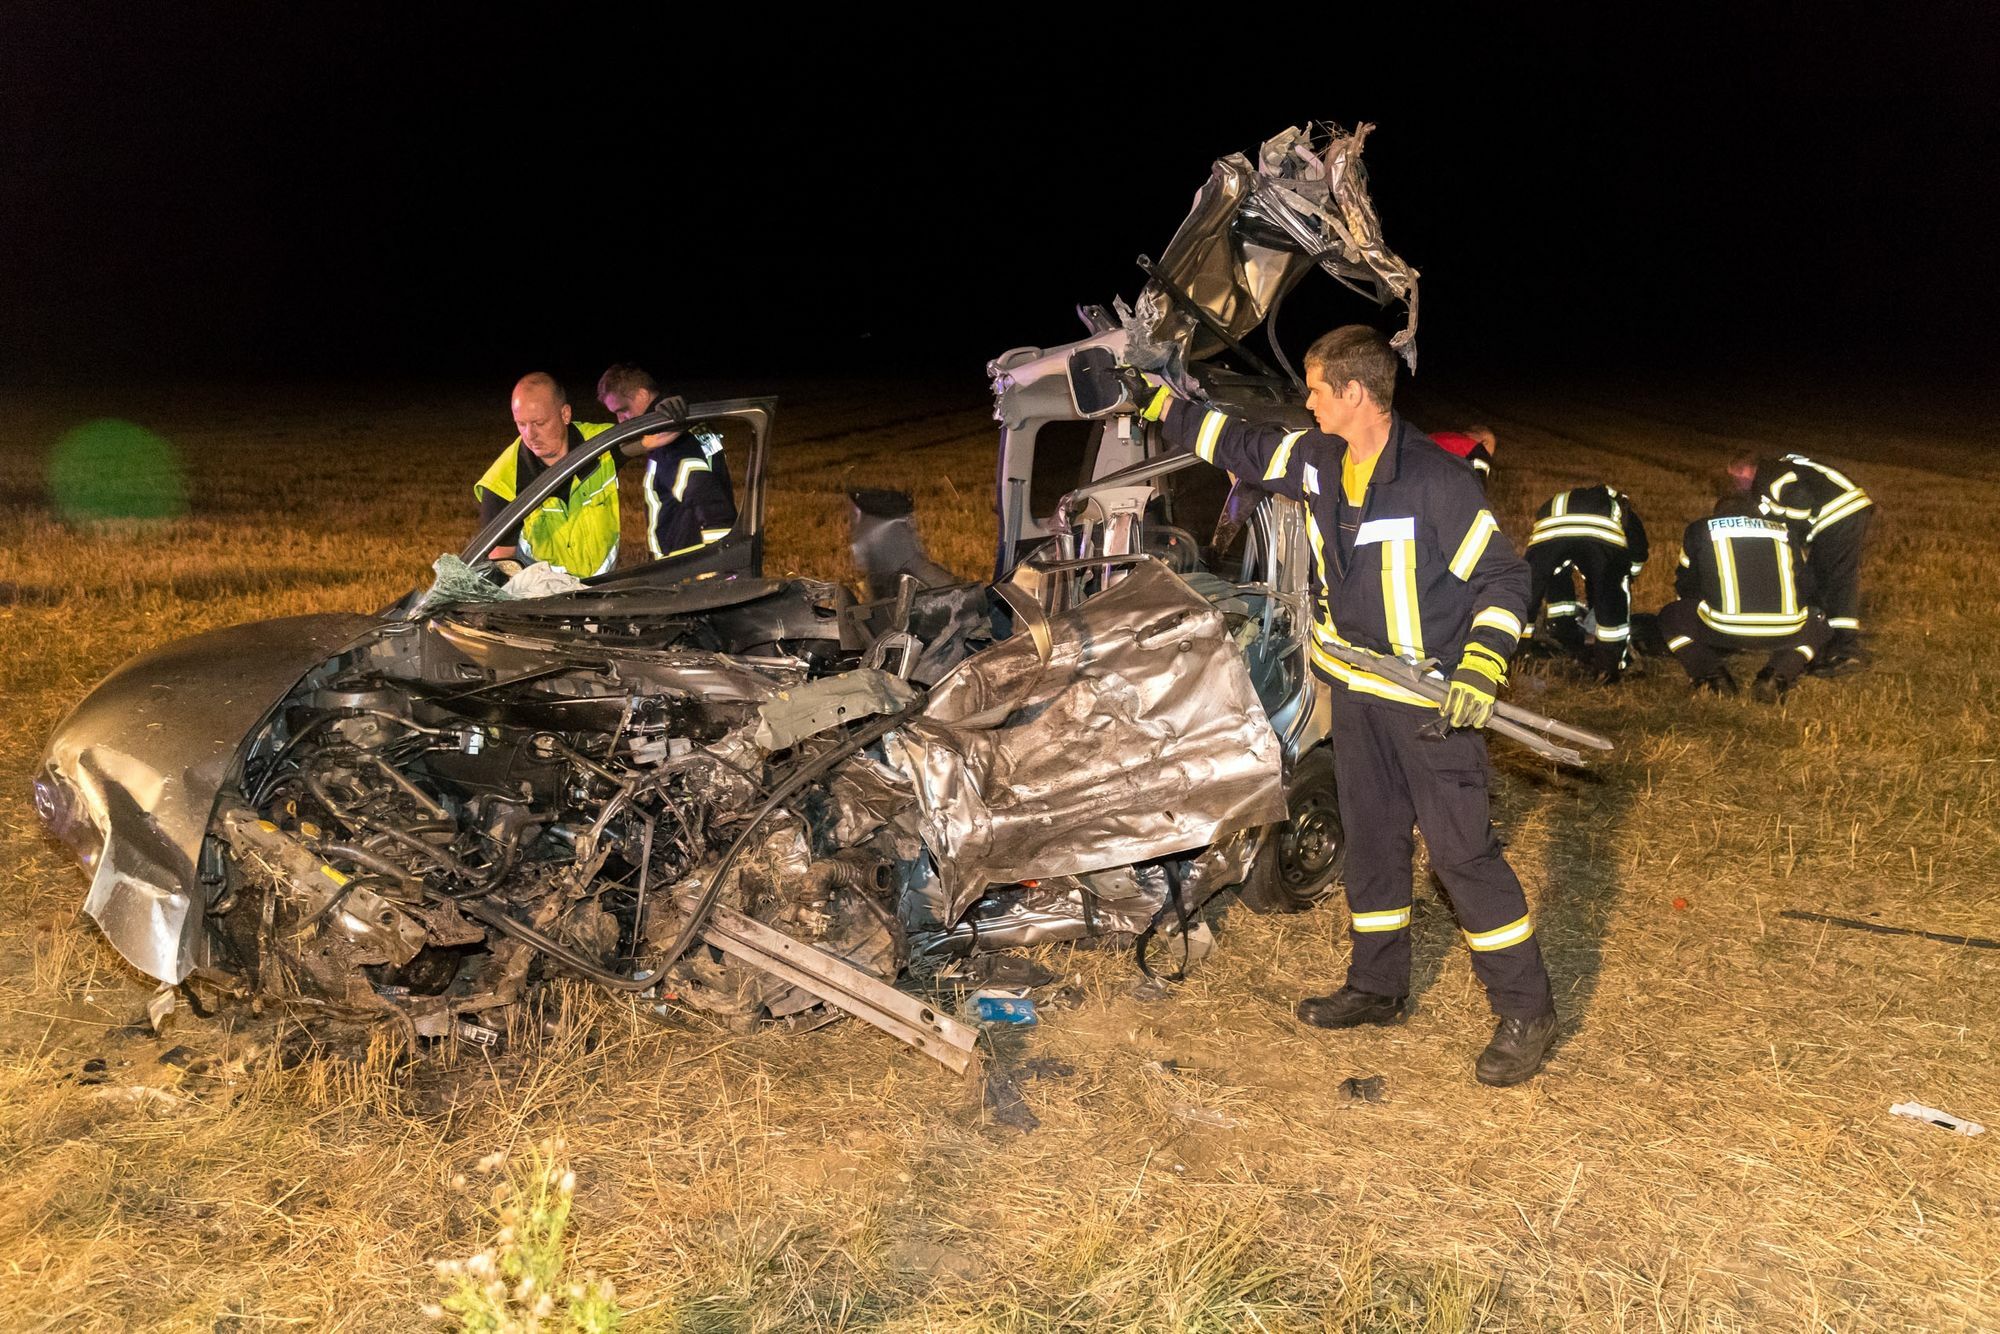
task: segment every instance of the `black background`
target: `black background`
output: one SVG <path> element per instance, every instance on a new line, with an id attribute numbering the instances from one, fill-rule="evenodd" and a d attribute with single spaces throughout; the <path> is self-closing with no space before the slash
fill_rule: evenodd
<path id="1" fill-rule="evenodd" d="M 1819 4 L 1665 12 L 1642 28 L 1589 15 L 1424 16 L 1379 32 L 1346 28 L 1333 6 L 1305 12 L 1221 8 L 1205 27 L 1130 14 L 1114 31 L 1083 36 L 1045 9 L 897 21 L 856 10 L 809 28 L 764 10 L 729 31 L 681 17 L 649 28 L 609 18 L 567 26 L 483 8 L 297 10 L 279 6 L 15 8 L 0 20 L 0 376 L 24 383 L 120 376 L 511 377 L 537 365 L 585 376 L 612 359 L 641 360 L 666 376 L 915 372 L 968 376 L 1004 347 L 1078 337 L 1072 306 L 1136 292 L 1135 255 L 1163 248 L 1213 159 L 1309 118 L 1377 124 L 1366 155 L 1389 243 L 1423 271 L 1423 370 L 1647 367 L 1664 376 L 1757 365 L 1866 376 L 1925 366 L 1981 378 L 1995 351 L 1996 28 L 1985 7 Z M 1367 312 L 1303 290 L 1285 320 L 1294 349 L 1326 322 Z"/>

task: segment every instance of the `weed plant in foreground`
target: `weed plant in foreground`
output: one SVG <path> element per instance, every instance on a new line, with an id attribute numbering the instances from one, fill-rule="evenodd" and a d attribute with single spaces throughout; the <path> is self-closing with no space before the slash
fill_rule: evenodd
<path id="1" fill-rule="evenodd" d="M 470 530 L 469 484 L 509 432 L 491 402 L 341 399 L 337 418 L 293 394 L 241 410 L 198 393 L 119 407 L 182 460 L 190 506 L 180 517 L 64 524 L 47 507 L 43 458 L 86 415 L 59 401 L 10 400 L 0 422 L 0 860 L 0 1329 L 434 1329 L 467 1318 L 500 1280 L 509 1315 L 561 1324 L 573 1283 L 596 1274 L 630 1330 L 1125 1330 L 1988 1329 L 2000 1326 L 2000 1175 L 1993 1134 L 1966 1140 L 1886 1114 L 1911 1099 L 2000 1126 L 2000 953 L 1786 919 L 1787 908 L 1972 936 L 2000 935 L 2000 721 L 1992 662 L 2000 480 L 1980 422 L 1864 415 L 1827 403 L 1557 392 L 1435 405 L 1436 422 L 1487 420 L 1503 437 L 1492 499 L 1515 538 L 1550 492 L 1606 479 L 1632 494 L 1663 543 L 1707 505 L 1716 471 L 1735 451 L 1801 449 L 1851 470 L 1881 506 L 1866 572 L 1876 670 L 1835 683 L 1808 679 L 1783 707 L 1691 698 L 1670 661 L 1610 690 L 1541 664 L 1517 671 L 1516 699 L 1618 738 L 1619 752 L 1590 774 L 1560 773 L 1495 743 L 1497 818 L 1533 903 L 1566 1021 L 1548 1072 L 1521 1090 L 1485 1090 L 1470 1074 L 1489 1022 L 1446 907 L 1419 877 L 1415 1013 L 1405 1026 L 1336 1037 L 1297 1025 L 1290 1003 L 1341 976 L 1347 926 L 1336 906 L 1286 919 L 1228 915 L 1216 954 L 1164 1001 L 1135 996 L 1129 956 L 1049 947 L 1038 956 L 1081 992 L 1021 1040 L 1048 1073 L 1022 1085 L 1040 1128 L 1025 1134 L 993 1121 L 975 1090 L 861 1024 L 736 1038 L 689 1017 L 668 1023 L 580 984 L 552 985 L 498 1053 L 443 1045 L 413 1064 L 389 1033 L 357 1060 L 330 1056 L 282 1014 L 206 1023 L 178 1014 L 159 1039 L 132 1027 L 149 992 L 78 913 L 84 881 L 28 808 L 28 776 L 60 714 L 128 655 L 170 638 L 245 619 L 387 605 Z M 770 569 L 843 578 L 846 488 L 908 486 L 934 556 L 969 577 L 991 562 L 993 422 L 979 390 L 815 385 L 784 392 L 770 511 Z M 1636 581 L 1640 611 L 1670 597 L 1671 549 Z M 1384 1102 L 1343 1101 L 1341 1080 L 1380 1074 Z"/>

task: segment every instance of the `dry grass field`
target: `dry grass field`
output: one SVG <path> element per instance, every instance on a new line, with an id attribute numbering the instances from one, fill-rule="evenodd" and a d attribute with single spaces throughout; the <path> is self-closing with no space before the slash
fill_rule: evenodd
<path id="1" fill-rule="evenodd" d="M 1589 775 L 1561 774 L 1497 743 L 1499 821 L 1537 912 L 1565 1035 L 1544 1077 L 1515 1091 L 1477 1086 L 1470 1065 L 1490 1025 L 1444 905 L 1419 885 L 1416 1012 L 1405 1026 L 1344 1036 L 1303 1029 L 1289 1005 L 1343 970 L 1345 914 L 1226 918 L 1217 954 L 1164 1000 L 1135 995 L 1129 954 L 1046 948 L 1043 963 L 1080 977 L 1080 995 L 1007 1050 L 1038 1129 L 998 1123 L 975 1090 L 861 1024 L 745 1038 L 651 1016 L 583 989 L 550 988 L 544 1023 L 496 1054 L 442 1048 L 418 1065 L 305 1056 L 272 1017 L 230 1029 L 179 1013 L 160 1039 L 134 1027 L 149 991 L 80 917 L 81 873 L 33 819 L 27 783 L 49 729 L 96 681 L 134 651 L 211 626 L 314 609 L 373 610 L 405 591 L 468 531 L 469 483 L 508 434 L 501 398 L 304 390 L 294 393 L 4 398 L 0 456 L 0 1329 L 387 1330 L 434 1327 L 421 1310 L 444 1294 L 433 1262 L 477 1253 L 493 1232 L 480 1160 L 558 1136 L 577 1179 L 569 1270 L 611 1278 L 631 1330 L 1946 1330 L 2000 1328 L 2000 951 L 1785 919 L 1796 908 L 1946 933 L 2000 937 L 1999 467 L 1972 413 L 1850 412 L 1825 399 L 1546 391 L 1431 403 L 1430 425 L 1486 419 L 1501 433 L 1495 506 L 1516 540 L 1547 493 L 1604 477 L 1635 495 L 1660 548 L 1634 593 L 1642 610 L 1666 600 L 1678 536 L 1733 451 L 1803 448 L 1851 470 L 1881 505 L 1867 570 L 1876 670 L 1837 682 L 1806 681 L 1783 708 L 1691 698 L 1671 661 L 1611 691 L 1542 665 L 1520 672 L 1519 699 L 1617 737 L 1619 752 Z M 889 481 L 912 488 L 935 556 L 970 576 L 990 562 L 993 424 L 977 386 L 795 386 L 778 413 L 770 568 L 843 575 L 842 486 Z M 48 446 L 81 419 L 104 413 L 141 422 L 177 446 L 192 484 L 186 517 L 69 527 L 45 503 Z M 1996 1133 L 1967 1139 L 1887 1114 L 1910 1099 L 1991 1123 Z M 1385 1075 L 1383 1102 L 1344 1102 L 1342 1079 Z"/>

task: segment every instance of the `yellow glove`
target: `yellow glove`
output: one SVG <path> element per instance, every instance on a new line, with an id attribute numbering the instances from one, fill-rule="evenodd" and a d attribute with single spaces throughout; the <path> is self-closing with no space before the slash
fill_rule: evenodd
<path id="1" fill-rule="evenodd" d="M 1148 376 L 1145 381 L 1150 385 L 1157 383 L 1157 388 L 1141 413 L 1145 421 L 1156 422 L 1162 420 L 1174 398 L 1172 391 L 1167 385 L 1155 381 L 1152 376 Z"/>
<path id="2" fill-rule="evenodd" d="M 1446 697 L 1439 707 L 1441 712 L 1452 728 L 1475 729 L 1484 727 L 1491 718 L 1497 699 L 1498 688 L 1505 682 L 1505 661 L 1497 653 L 1481 644 L 1468 644 L 1459 666 L 1450 679 Z"/>

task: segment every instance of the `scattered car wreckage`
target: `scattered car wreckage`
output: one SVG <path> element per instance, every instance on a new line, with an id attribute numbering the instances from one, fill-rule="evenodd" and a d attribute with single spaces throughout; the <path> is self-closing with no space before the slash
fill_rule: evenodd
<path id="1" fill-rule="evenodd" d="M 1314 266 L 1409 310 L 1398 345 L 1412 357 L 1417 275 L 1383 245 L 1357 162 L 1363 131 L 1291 131 L 1217 168 L 1132 310 L 1084 312 L 1090 337 L 1060 349 L 1016 349 L 992 364 L 1002 430 L 995 581 L 944 585 L 909 543 L 875 536 L 857 554 L 894 552 L 905 568 L 873 565 L 868 603 L 832 583 L 761 575 L 772 399 L 665 406 L 607 431 L 545 474 L 465 546 L 465 563 L 602 453 L 669 426 L 712 432 L 748 463 L 737 529 L 699 552 L 608 574 L 556 595 L 438 605 L 415 594 L 378 616 L 318 615 L 236 626 L 167 645 L 121 666 L 57 728 L 35 788 L 40 815 L 92 874 L 85 908 L 131 965 L 172 987 L 196 978 L 227 990 L 396 1022 L 412 1037 L 489 1031 L 545 972 L 576 974 L 623 993 L 687 1003 L 740 1027 L 834 1005 L 961 1070 L 972 1062 L 973 1031 L 895 983 L 915 960 L 1089 935 L 1184 943 L 1200 904 L 1226 888 L 1262 909 L 1306 906 L 1332 886 L 1340 852 L 1324 691 L 1305 666 L 1308 549 L 1298 508 L 1169 457 L 1134 418 L 1076 398 L 1071 359 L 1107 355 L 1169 375 L 1238 410 L 1298 418 L 1291 383 L 1242 344 Z"/>

